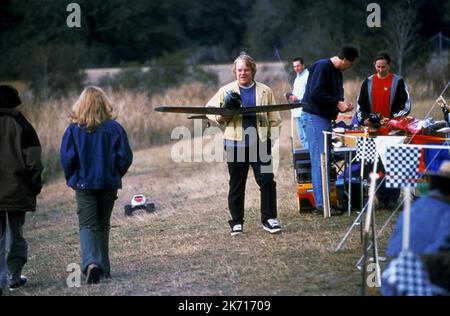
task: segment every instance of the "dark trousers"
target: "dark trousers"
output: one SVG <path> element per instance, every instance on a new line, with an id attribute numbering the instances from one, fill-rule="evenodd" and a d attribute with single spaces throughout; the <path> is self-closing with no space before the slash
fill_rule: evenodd
<path id="1" fill-rule="evenodd" d="M 117 190 L 76 190 L 76 197 L 78 208 L 77 213 L 79 221 L 81 254 L 81 271 L 86 274 L 89 264 L 97 264 L 100 268 L 105 277 L 110 277 L 109 242 L 110 220 L 115 201 L 117 198 Z"/>
<path id="2" fill-rule="evenodd" d="M 228 203 L 231 216 L 230 225 L 240 224 L 244 224 L 244 213 L 245 191 L 246 184 L 249 168 L 252 167 L 256 181 L 260 188 L 261 206 L 261 221 L 263 222 L 270 218 L 277 218 L 276 184 L 271 164 L 272 160 L 271 158 L 270 143 L 257 146 L 259 148 L 250 147 L 238 148 L 226 147 L 228 169 L 230 177 L 229 184 L 229 188 Z M 261 154 L 267 147 L 265 153 Z M 262 145 L 263 150 L 259 150 Z"/>
<path id="3" fill-rule="evenodd" d="M 25 221 L 25 212 L 0 212 L 0 290 L 6 285 L 8 273 L 11 282 L 19 281 L 21 276 L 22 270 L 27 261 L 28 253 L 28 245 L 23 234 L 23 228 Z M 9 228 L 9 243 L 8 245 L 9 251 L 6 250 L 7 228 L 7 223 Z"/>

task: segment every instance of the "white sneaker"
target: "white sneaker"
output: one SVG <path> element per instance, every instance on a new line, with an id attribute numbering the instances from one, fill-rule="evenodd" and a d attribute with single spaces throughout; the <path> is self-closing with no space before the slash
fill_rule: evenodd
<path id="1" fill-rule="evenodd" d="M 264 229 L 272 234 L 276 233 L 281 232 L 281 226 L 276 218 L 274 219 L 268 219 L 267 221 L 263 222 L 263 227 Z"/>
<path id="2" fill-rule="evenodd" d="M 235 236 L 243 233 L 243 225 L 241 224 L 236 224 L 232 226 L 231 231 L 231 236 Z"/>

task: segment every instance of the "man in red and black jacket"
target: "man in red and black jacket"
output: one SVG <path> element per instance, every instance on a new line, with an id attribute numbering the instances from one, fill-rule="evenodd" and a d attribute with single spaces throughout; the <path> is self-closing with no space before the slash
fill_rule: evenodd
<path id="1" fill-rule="evenodd" d="M 399 118 L 409 115 L 411 108 L 411 101 L 408 89 L 402 77 L 390 72 L 390 65 L 391 57 L 386 53 L 382 52 L 377 54 L 374 63 L 376 73 L 365 79 L 361 87 L 360 94 L 357 101 L 357 108 L 356 112 L 359 125 L 371 125 L 375 123 L 368 119 L 371 113 L 375 114 L 380 113 L 383 119 L 390 118 Z"/>

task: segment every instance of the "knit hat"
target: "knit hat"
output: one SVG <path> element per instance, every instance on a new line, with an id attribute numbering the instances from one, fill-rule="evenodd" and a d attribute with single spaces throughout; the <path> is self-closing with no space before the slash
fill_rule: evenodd
<path id="1" fill-rule="evenodd" d="M 21 104 L 21 99 L 20 99 L 18 91 L 13 87 L 9 85 L 0 85 L 0 108 L 14 108 L 19 105 Z"/>

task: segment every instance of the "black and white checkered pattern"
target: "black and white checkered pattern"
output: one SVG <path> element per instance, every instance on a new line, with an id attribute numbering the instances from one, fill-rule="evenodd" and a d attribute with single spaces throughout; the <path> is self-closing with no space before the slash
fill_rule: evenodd
<path id="1" fill-rule="evenodd" d="M 362 161 L 363 153 L 364 152 L 364 160 L 366 163 L 370 163 L 368 162 L 374 163 L 376 158 L 377 154 L 376 146 L 374 138 L 363 137 L 359 137 L 357 138 L 356 147 L 356 160 L 361 161 Z M 364 139 L 366 140 L 365 145 L 365 152 L 364 149 Z"/>
<path id="2" fill-rule="evenodd" d="M 428 274 L 419 256 L 408 250 L 405 250 L 400 253 L 398 257 L 392 260 L 386 269 L 382 272 L 382 282 L 385 283 L 383 287 L 390 288 L 391 295 L 402 296 L 433 296 L 433 286 L 429 280 Z"/>
<path id="3" fill-rule="evenodd" d="M 385 167 L 386 171 L 385 179 L 387 188 L 415 187 L 418 177 L 418 173 L 419 161 L 421 153 L 420 149 L 417 147 L 401 147 L 391 146 L 387 148 L 386 163 Z"/>

